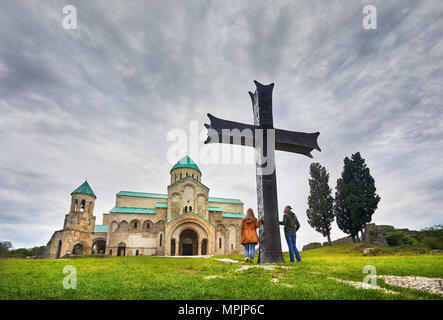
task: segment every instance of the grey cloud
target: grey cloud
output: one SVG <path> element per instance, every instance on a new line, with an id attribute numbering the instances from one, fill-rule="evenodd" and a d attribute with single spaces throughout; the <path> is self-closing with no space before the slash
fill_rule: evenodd
<path id="1" fill-rule="evenodd" d="M 363 1 L 256 1 L 252 7 L 248 2 L 185 1 L 157 1 L 146 1 L 71 1 L 78 9 L 79 30 L 65 31 L 61 26 L 63 2 L 5 1 L 0 12 L 0 174 L 0 236 L 19 245 L 41 244 L 48 240 L 53 230 L 60 228 L 69 205 L 70 193 L 87 177 L 98 197 L 96 207 L 97 222 L 113 206 L 116 191 L 125 190 L 165 192 L 171 164 L 166 161 L 168 130 L 174 128 L 189 130 L 189 121 L 198 120 L 202 131 L 207 111 L 219 117 L 252 123 L 251 105 L 247 91 L 254 90 L 253 79 L 265 83 L 274 82 L 274 120 L 278 128 L 310 132 L 321 131 L 319 142 L 323 153 L 315 152 L 313 160 L 292 154 L 277 153 L 279 204 L 292 203 L 302 223 L 299 245 L 312 241 L 322 241 L 322 237 L 307 225 L 305 214 L 308 191 L 308 169 L 311 161 L 318 161 L 326 166 L 330 174 L 330 184 L 333 189 L 343 167 L 343 158 L 357 151 L 361 151 L 373 173 L 382 201 L 374 217 L 374 222 L 397 224 L 402 227 L 421 228 L 441 221 L 443 175 L 435 168 L 442 157 L 443 122 L 441 114 L 443 67 L 443 44 L 440 34 L 443 24 L 443 4 L 439 1 L 371 1 L 378 9 L 378 31 L 366 31 L 361 26 Z M 256 208 L 254 166 L 250 165 L 201 165 L 204 181 L 211 189 L 211 195 L 242 198 L 247 207 Z M 14 232 L 14 225 L 25 230 L 32 223 L 39 232 L 32 233 Z M 341 232 L 334 226 L 333 237 L 342 236 Z"/>

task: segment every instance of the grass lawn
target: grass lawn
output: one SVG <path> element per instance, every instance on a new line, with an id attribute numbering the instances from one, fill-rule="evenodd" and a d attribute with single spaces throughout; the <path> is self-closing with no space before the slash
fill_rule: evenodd
<path id="1" fill-rule="evenodd" d="M 348 284 L 335 281 L 330 277 L 361 282 L 366 275 L 362 271 L 364 266 L 371 265 L 376 267 L 377 275 L 419 276 L 443 278 L 443 255 L 419 255 L 400 253 L 378 256 L 363 256 L 361 250 L 354 249 L 352 244 L 348 244 L 306 251 L 301 253 L 303 262 L 295 264 L 285 263 L 290 268 L 276 268 L 272 270 L 265 270 L 261 268 L 252 268 L 242 271 L 237 271 L 244 263 L 224 263 L 213 258 L 228 258 L 243 261 L 242 255 L 218 256 L 207 258 L 128 257 L 85 258 L 48 260 L 26 259 L 0 259 L 0 299 L 181 299 L 283 299 L 287 300 L 300 299 L 443 299 L 443 297 L 421 291 L 386 285 L 382 279 L 377 279 L 377 284 L 381 287 L 397 292 L 399 294 L 389 294 L 381 290 L 367 289 L 358 289 Z M 67 264 L 77 268 L 77 289 L 63 289 L 62 281 L 66 275 L 62 271 Z M 209 279 L 204 278 L 214 275 L 221 277 Z M 284 260 L 289 260 L 286 252 Z"/>

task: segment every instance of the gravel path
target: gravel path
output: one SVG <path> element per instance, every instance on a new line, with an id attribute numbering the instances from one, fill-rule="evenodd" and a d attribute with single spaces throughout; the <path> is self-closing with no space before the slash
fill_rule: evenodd
<path id="1" fill-rule="evenodd" d="M 376 277 L 384 279 L 385 283 L 389 285 L 424 291 L 442 296 L 443 296 L 443 279 L 414 276 L 399 276 L 379 275 Z M 348 284 L 360 289 L 377 289 L 389 294 L 399 294 L 397 292 L 377 286 L 373 286 L 366 283 L 340 279 L 331 277 L 328 277 L 328 279 Z M 266 270 L 274 270 L 277 268 L 292 268 L 286 266 L 264 265 L 244 265 L 234 271 L 243 271 L 252 268 L 262 268 Z M 228 263 L 242 263 L 244 262 L 230 259 L 213 259 L 216 260 Z M 271 280 L 274 284 L 279 282 L 279 278 L 274 278 Z M 216 278 L 220 276 L 209 276 L 207 279 Z M 318 272 L 310 272 L 313 274 L 318 274 Z"/>
<path id="2" fill-rule="evenodd" d="M 284 266 L 268 265 L 245 265 L 235 270 L 237 271 L 241 271 L 246 270 L 252 268 L 261 268 L 267 270 L 274 270 L 277 268 L 284 268 L 288 269 L 293 267 Z"/>
<path id="3" fill-rule="evenodd" d="M 431 278 L 415 276 L 389 276 L 379 275 L 378 278 L 384 279 L 385 283 L 390 285 L 403 287 L 406 288 L 420 290 L 443 296 L 443 279 L 435 278 Z"/>
<path id="4" fill-rule="evenodd" d="M 358 289 L 366 289 L 379 290 L 384 292 L 388 294 L 398 294 L 400 293 L 390 290 L 386 289 L 379 286 L 374 286 L 370 284 L 363 282 L 359 282 L 348 280 L 344 280 L 332 277 L 328 277 L 328 279 L 333 280 L 338 282 L 347 284 L 352 286 Z"/>
<path id="5" fill-rule="evenodd" d="M 227 258 L 222 259 L 218 258 L 214 258 L 214 260 L 215 260 L 228 263 L 245 263 L 242 261 L 240 261 Z"/>
<path id="6" fill-rule="evenodd" d="M 225 277 L 218 275 L 213 275 L 205 277 L 206 281 L 207 280 L 218 278 L 225 278 Z"/>

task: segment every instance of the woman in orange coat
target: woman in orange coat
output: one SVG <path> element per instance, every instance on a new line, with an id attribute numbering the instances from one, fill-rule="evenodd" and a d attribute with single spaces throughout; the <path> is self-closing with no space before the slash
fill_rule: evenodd
<path id="1" fill-rule="evenodd" d="M 261 216 L 257 222 L 257 220 L 254 215 L 253 211 L 250 207 L 246 212 L 246 217 L 242 219 L 241 230 L 241 243 L 245 248 L 245 262 L 249 262 L 253 263 L 254 259 L 255 251 L 255 246 L 259 241 L 258 236 L 256 230 L 260 225 L 262 221 Z"/>

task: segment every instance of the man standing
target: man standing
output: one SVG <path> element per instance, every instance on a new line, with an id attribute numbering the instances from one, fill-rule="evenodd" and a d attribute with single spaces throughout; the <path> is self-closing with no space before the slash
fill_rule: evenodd
<path id="1" fill-rule="evenodd" d="M 301 262 L 300 254 L 296 247 L 296 233 L 300 227 L 299 221 L 296 216 L 291 210 L 292 209 L 289 205 L 285 207 L 284 212 L 283 221 L 279 222 L 282 225 L 284 225 L 284 231 L 289 250 L 290 261 L 294 263 L 294 252 L 297 262 Z"/>

